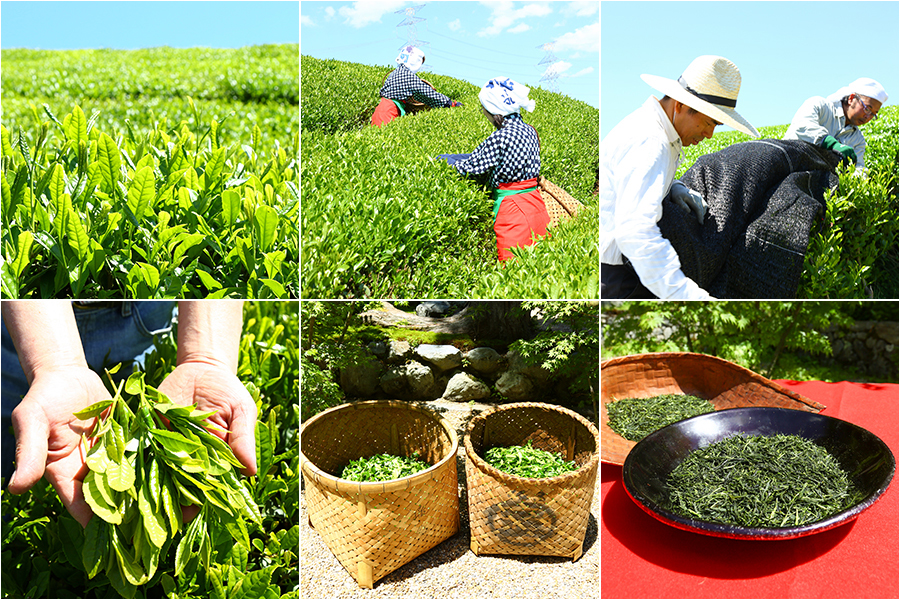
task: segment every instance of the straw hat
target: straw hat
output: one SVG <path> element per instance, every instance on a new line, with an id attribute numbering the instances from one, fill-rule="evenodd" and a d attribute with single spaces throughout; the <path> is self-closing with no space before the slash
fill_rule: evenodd
<path id="1" fill-rule="evenodd" d="M 677 81 L 653 75 L 642 74 L 640 78 L 652 87 L 677 101 L 687 105 L 716 120 L 725 123 L 738 130 L 757 138 L 760 137 L 755 128 L 735 110 L 741 82 L 739 69 L 730 61 L 720 56 L 700 56 L 692 62 Z"/>

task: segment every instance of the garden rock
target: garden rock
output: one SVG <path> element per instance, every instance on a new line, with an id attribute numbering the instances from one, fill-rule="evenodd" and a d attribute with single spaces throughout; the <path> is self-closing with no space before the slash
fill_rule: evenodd
<path id="1" fill-rule="evenodd" d="M 420 398 L 425 398 L 430 396 L 435 382 L 434 376 L 430 368 L 417 362 L 413 361 L 406 365 L 406 379 L 413 397 Z"/>
<path id="2" fill-rule="evenodd" d="M 411 347 L 409 343 L 405 341 L 391 340 L 386 359 L 389 364 L 398 364 L 406 361 L 411 354 Z"/>
<path id="3" fill-rule="evenodd" d="M 382 366 L 380 362 L 371 358 L 340 369 L 340 384 L 341 388 L 347 396 L 354 397 L 367 397 L 372 395 L 375 391 L 378 385 L 382 370 Z"/>
<path id="4" fill-rule="evenodd" d="M 462 355 L 460 351 L 453 346 L 445 345 L 440 345 L 422 344 L 416 348 L 415 353 L 418 357 L 431 364 L 441 371 L 446 371 L 461 366 L 462 362 Z"/>
<path id="5" fill-rule="evenodd" d="M 429 301 L 425 302 L 422 302 L 415 307 L 416 316 L 433 318 L 442 317 L 451 312 L 452 308 L 451 303 L 444 301 Z"/>
<path id="6" fill-rule="evenodd" d="M 380 379 L 380 384 L 382 389 L 388 396 L 397 397 L 401 397 L 405 395 L 407 386 L 406 381 L 406 371 L 405 366 L 390 367 Z"/>
<path id="7" fill-rule="evenodd" d="M 523 401 L 530 400 L 532 395 L 533 385 L 529 378 L 520 373 L 507 371 L 500 377 L 496 383 L 496 388 L 499 393 L 511 401 Z"/>
<path id="8" fill-rule="evenodd" d="M 473 349 L 467 353 L 465 357 L 472 369 L 480 373 L 491 373 L 495 372 L 501 368 L 504 362 L 504 357 L 492 348 L 486 347 L 482 347 Z"/>
<path id="9" fill-rule="evenodd" d="M 367 344 L 368 349 L 376 356 L 380 359 L 385 359 L 388 355 L 389 350 L 388 346 L 385 342 L 379 341 L 374 341 Z"/>
<path id="10" fill-rule="evenodd" d="M 443 399 L 456 402 L 466 402 L 488 398 L 491 393 L 487 385 L 465 373 L 462 372 L 454 374 L 450 379 L 443 394 Z"/>

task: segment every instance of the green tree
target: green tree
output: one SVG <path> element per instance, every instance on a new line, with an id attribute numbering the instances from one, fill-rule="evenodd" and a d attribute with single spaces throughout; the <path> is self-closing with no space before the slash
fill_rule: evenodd
<path id="1" fill-rule="evenodd" d="M 799 350 L 814 354 L 831 355 L 831 346 L 824 332 L 831 325 L 849 324 L 852 320 L 850 314 L 859 302 L 765 302 L 759 301 L 695 302 L 673 301 L 669 302 L 627 302 L 606 311 L 606 324 L 604 328 L 604 357 L 638 353 L 667 351 L 705 353 L 738 363 L 767 377 L 777 377 L 779 360 L 786 351 Z"/>

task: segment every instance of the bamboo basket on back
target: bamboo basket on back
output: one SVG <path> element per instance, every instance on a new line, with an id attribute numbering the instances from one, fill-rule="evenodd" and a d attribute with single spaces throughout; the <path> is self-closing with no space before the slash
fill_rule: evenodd
<path id="1" fill-rule="evenodd" d="M 575 412 L 557 406 L 541 403 L 512 403 L 481 413 L 470 422 L 465 439 L 467 459 L 466 464 L 472 551 L 476 554 L 502 554 L 564 556 L 577 560 L 582 555 L 599 462 L 599 433 L 593 425 Z M 498 470 L 483 460 L 484 453 L 491 448 L 526 444 L 529 439 L 534 448 L 558 453 L 567 460 L 575 462 L 579 470 L 555 477 L 539 479 L 518 477 Z"/>
<path id="2" fill-rule="evenodd" d="M 550 226 L 556 226 L 560 221 L 575 217 L 583 205 L 566 191 L 542 176 L 539 179 L 539 186 L 542 198 L 550 218 Z"/>
<path id="3" fill-rule="evenodd" d="M 458 441 L 455 431 L 446 421 L 431 411 L 401 401 L 368 401 L 343 405 L 318 414 L 307 421 L 302 428 L 300 462 L 305 481 L 306 497 L 310 523 L 322 537 L 324 542 L 360 586 L 371 589 L 378 580 L 457 533 L 459 526 L 459 516 L 456 461 Z M 384 453 L 407 457 L 417 451 L 420 459 L 432 464 L 430 468 L 410 476 L 386 482 L 356 483 L 338 477 L 350 460 Z"/>

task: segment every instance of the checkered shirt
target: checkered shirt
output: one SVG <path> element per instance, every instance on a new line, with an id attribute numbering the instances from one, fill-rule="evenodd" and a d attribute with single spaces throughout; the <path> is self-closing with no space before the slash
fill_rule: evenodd
<path id="1" fill-rule="evenodd" d="M 540 170 L 539 138 L 535 130 L 523 121 L 517 112 L 505 117 L 501 128 L 493 133 L 477 147 L 468 159 L 458 162 L 454 165 L 462 175 L 480 175 L 489 174 L 489 186 L 495 188 L 504 183 L 516 182 L 538 177 Z"/>
<path id="2" fill-rule="evenodd" d="M 380 91 L 381 97 L 400 101 L 405 101 L 412 96 L 417 100 L 431 107 L 450 107 L 451 99 L 433 89 L 404 65 L 399 65 L 397 69 L 388 75 Z"/>

